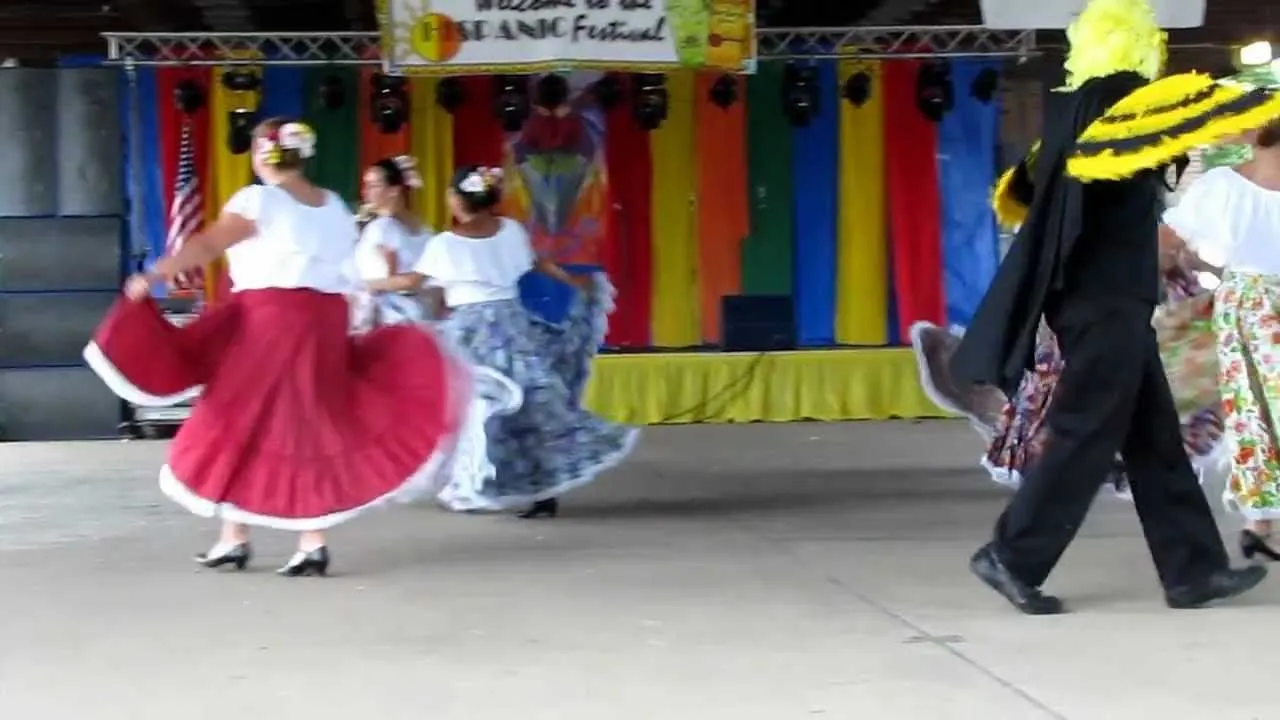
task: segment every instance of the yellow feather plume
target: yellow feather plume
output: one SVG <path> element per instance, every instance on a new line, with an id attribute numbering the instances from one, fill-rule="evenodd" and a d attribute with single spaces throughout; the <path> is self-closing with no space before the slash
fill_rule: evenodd
<path id="1" fill-rule="evenodd" d="M 1006 230 L 1014 230 L 1024 223 L 1030 207 L 1021 202 L 1013 191 L 1013 183 L 1018 169 L 1016 165 L 1006 170 L 999 178 L 992 192 L 991 205 L 999 225 Z M 1031 147 L 1027 155 L 1019 164 L 1026 167 L 1026 172 L 1031 173 L 1041 143 L 1038 139 Z"/>
<path id="2" fill-rule="evenodd" d="M 1066 89 L 1075 90 L 1089 80 L 1125 71 L 1134 72 L 1149 80 L 1155 79 L 1163 72 L 1167 50 L 1167 34 L 1160 29 L 1153 9 L 1146 0 L 1091 0 L 1067 29 L 1069 50 L 1065 64 L 1067 75 Z"/>
<path id="3" fill-rule="evenodd" d="M 994 189 L 992 199 L 992 207 L 999 225 L 1006 230 L 1012 230 L 1018 227 L 1025 221 L 1028 211 L 1028 207 L 1019 202 L 1012 192 L 1012 185 L 1014 176 L 1017 170 L 1016 166 L 1005 171 L 998 180 Z"/>

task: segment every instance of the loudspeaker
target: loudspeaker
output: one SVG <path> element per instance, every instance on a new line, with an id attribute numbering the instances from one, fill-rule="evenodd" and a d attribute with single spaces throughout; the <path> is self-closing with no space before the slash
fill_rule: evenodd
<path id="1" fill-rule="evenodd" d="M 771 295 L 723 296 L 721 309 L 723 350 L 733 352 L 757 352 L 795 349 L 796 333 L 793 302 L 791 296 Z"/>

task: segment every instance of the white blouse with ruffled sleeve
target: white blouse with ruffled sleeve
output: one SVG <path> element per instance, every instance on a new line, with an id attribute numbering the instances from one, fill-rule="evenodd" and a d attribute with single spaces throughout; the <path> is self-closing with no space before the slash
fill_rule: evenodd
<path id="1" fill-rule="evenodd" d="M 358 229 L 355 218 L 341 198 L 331 191 L 325 191 L 325 204 L 318 206 L 310 206 L 300 202 L 283 189 L 265 185 L 252 185 L 239 190 L 226 204 L 224 211 L 239 215 L 253 221 L 256 227 L 254 235 L 229 248 L 226 252 L 230 279 L 235 292 L 269 288 L 307 288 L 328 293 L 344 293 L 353 288 L 349 269 L 358 238 Z"/>
<path id="2" fill-rule="evenodd" d="M 502 217 L 499 229 L 494 235 L 484 238 L 472 238 L 445 231 L 432 238 L 413 270 L 426 277 L 429 284 L 443 289 L 446 304 L 451 307 L 490 301 L 518 298 L 518 280 L 533 268 L 537 259 L 528 232 L 521 223 Z"/>
<path id="3" fill-rule="evenodd" d="M 1280 276 L 1280 192 L 1259 186 L 1232 168 L 1220 167 L 1208 171 L 1189 186 L 1176 205 L 1165 212 L 1162 220 L 1206 262 L 1232 271 Z"/>

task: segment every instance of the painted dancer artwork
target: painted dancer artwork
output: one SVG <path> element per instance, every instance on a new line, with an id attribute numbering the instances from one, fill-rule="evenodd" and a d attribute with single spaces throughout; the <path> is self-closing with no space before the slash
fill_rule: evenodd
<path id="1" fill-rule="evenodd" d="M 600 265 L 600 247 L 604 238 L 608 204 L 608 179 L 603 155 L 605 126 L 603 115 L 587 89 L 602 74 L 594 71 L 577 71 L 566 75 L 553 73 L 529 77 L 533 109 L 520 131 L 507 134 L 504 151 L 508 189 L 504 213 L 527 224 L 537 250 L 563 264 Z"/>

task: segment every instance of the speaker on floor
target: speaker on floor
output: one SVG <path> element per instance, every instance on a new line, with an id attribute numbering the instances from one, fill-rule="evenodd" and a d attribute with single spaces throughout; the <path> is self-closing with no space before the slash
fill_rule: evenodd
<path id="1" fill-rule="evenodd" d="M 739 295 L 723 297 L 721 310 L 723 350 L 733 352 L 757 352 L 795 349 L 796 344 L 796 332 L 793 302 L 791 296 L 775 295 Z"/>

